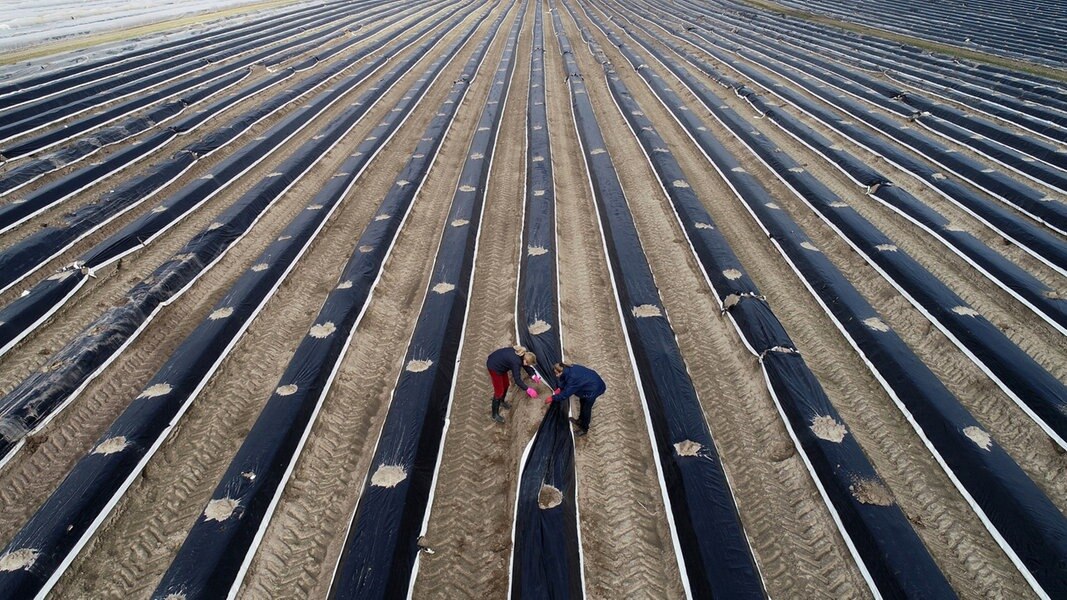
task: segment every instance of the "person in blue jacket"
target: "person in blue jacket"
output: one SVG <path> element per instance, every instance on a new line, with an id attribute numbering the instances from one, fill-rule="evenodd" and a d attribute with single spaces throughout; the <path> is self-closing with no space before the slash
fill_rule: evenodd
<path id="1" fill-rule="evenodd" d="M 508 374 L 510 373 L 515 384 L 531 398 L 537 398 L 539 393 L 523 381 L 522 371 L 526 370 L 535 382 L 540 382 L 541 378 L 533 367 L 537 360 L 536 355 L 520 345 L 497 349 L 489 355 L 486 363 L 493 386 L 492 413 L 492 419 L 499 423 L 504 423 L 504 419 L 499 413 L 500 408 L 510 409 L 511 405 L 506 400 L 507 391 L 509 387 Z"/>
<path id="2" fill-rule="evenodd" d="M 577 427 L 575 436 L 582 436 L 587 433 L 590 425 L 592 407 L 595 402 L 606 390 L 606 384 L 596 371 L 578 364 L 555 363 L 553 369 L 560 386 L 546 402 L 566 400 L 572 396 L 577 396 L 580 404 L 579 419 L 570 419 Z"/>

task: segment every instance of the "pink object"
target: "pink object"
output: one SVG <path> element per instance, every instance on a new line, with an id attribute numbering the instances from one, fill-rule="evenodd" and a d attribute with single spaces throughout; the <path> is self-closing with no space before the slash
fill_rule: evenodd
<path id="1" fill-rule="evenodd" d="M 537 391 L 532 388 L 527 388 L 526 392 L 529 397 L 532 398 L 536 398 L 539 396 L 538 395 Z"/>
<path id="2" fill-rule="evenodd" d="M 532 377 L 533 381 L 540 383 L 542 380 L 541 376 L 539 374 L 535 373 Z"/>

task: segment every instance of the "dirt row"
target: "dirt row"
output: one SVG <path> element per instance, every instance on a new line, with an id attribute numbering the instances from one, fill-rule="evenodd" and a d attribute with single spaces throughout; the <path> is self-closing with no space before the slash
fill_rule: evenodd
<path id="1" fill-rule="evenodd" d="M 501 427 L 489 419 L 491 391 L 486 388 L 485 356 L 497 348 L 513 343 L 515 293 L 519 255 L 524 188 L 526 105 L 529 86 L 533 12 L 532 5 L 524 15 L 525 25 L 514 54 L 515 65 L 493 157 L 493 165 L 483 213 L 467 321 L 438 480 L 425 542 L 436 553 L 422 555 L 415 595 L 459 598 L 502 597 L 506 594 L 511 525 L 520 441 L 529 439 L 536 427 L 533 406 L 511 393 L 512 411 L 504 411 L 506 425 Z M 496 68 L 489 61 L 483 68 Z"/>
<path id="2" fill-rule="evenodd" d="M 1028 473 L 1060 507 L 1067 507 L 1067 488 L 1059 475 L 1067 468 L 1067 459 L 1034 423 L 1012 401 L 901 296 L 812 215 L 812 211 L 787 192 L 782 199 L 796 209 L 790 213 L 813 224 L 805 230 L 828 255 L 835 259 L 851 256 L 854 260 L 841 270 L 921 358 L 978 419 L 982 421 Z M 896 213 L 863 195 L 862 190 L 820 157 L 767 121 L 753 118 L 749 121 L 753 128 L 768 137 L 893 240 L 894 244 L 909 254 L 987 318 L 1054 375 L 1067 380 L 1067 356 L 1063 350 L 1062 335 L 964 262 L 941 244 Z M 1006 245 L 993 232 L 914 179 L 807 118 L 801 119 L 858 157 L 864 158 L 895 182 L 951 220 L 1032 273 L 1052 283 L 1055 290 L 1067 284 L 1063 277 L 1013 245 Z M 741 115 L 753 114 L 747 103 L 731 94 L 719 93 L 721 99 Z M 683 93 L 692 107 L 700 104 L 689 92 Z M 721 89 L 708 78 L 701 78 L 710 89 Z M 796 117 L 800 112 L 781 107 Z M 615 64 L 626 65 L 621 55 Z M 841 250 L 832 252 L 825 249 L 835 246 Z M 709 127 L 716 123 L 709 115 Z"/>
<path id="3" fill-rule="evenodd" d="M 797 296 L 778 296 L 767 287 L 781 287 L 783 279 L 796 280 L 790 272 L 769 278 L 769 262 L 750 263 L 726 230 L 727 224 L 715 214 L 715 205 L 708 206 L 805 355 L 829 394 L 886 480 L 954 586 L 980 595 L 983 588 L 1006 593 L 1028 594 L 1023 582 L 934 463 L 928 453 L 831 324 L 818 309 L 797 312 L 802 305 Z M 976 410 L 1001 439 L 1009 438 L 1019 460 L 1060 506 L 1065 506 L 1062 485 L 1050 474 L 1063 472 L 1064 458 L 1031 422 L 960 353 L 938 334 L 903 298 L 850 250 L 831 230 L 757 162 L 703 109 L 707 126 L 741 159 L 747 171 L 764 174 L 763 181 L 780 203 L 851 280 L 961 399 L 986 407 L 993 406 L 992 419 Z M 876 211 L 870 202 L 863 206 L 874 224 L 891 235 L 903 237 L 918 250 L 908 250 L 938 267 L 934 272 L 946 283 L 967 290 L 1041 333 L 1045 324 L 1002 301 L 998 306 L 987 300 L 1000 294 L 1000 290 L 976 277 L 973 271 L 887 210 Z M 752 118 L 751 127 L 775 141 L 845 200 L 863 201 L 856 187 L 810 152 L 766 122 Z M 654 122 L 673 125 L 671 119 L 620 55 L 602 38 L 602 46 L 648 114 L 659 113 Z M 1062 352 L 1057 352 L 1053 333 L 1029 342 L 1055 356 L 1054 367 L 1062 367 Z M 743 115 L 752 115 L 742 100 L 723 93 L 722 100 Z M 665 138 L 685 139 L 679 128 Z M 833 346 L 840 344 L 840 358 L 832 358 Z M 689 106 L 698 107 L 696 99 L 686 92 Z M 709 89 L 717 86 L 705 78 Z M 750 235 L 763 237 L 753 229 Z"/>

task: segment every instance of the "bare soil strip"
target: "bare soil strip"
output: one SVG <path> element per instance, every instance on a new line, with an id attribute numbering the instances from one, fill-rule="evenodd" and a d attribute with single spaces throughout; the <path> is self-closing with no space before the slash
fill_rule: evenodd
<path id="1" fill-rule="evenodd" d="M 532 12 L 535 2 L 531 4 L 515 55 L 516 64 L 495 152 L 484 213 L 466 331 L 454 391 L 449 430 L 444 447 L 430 520 L 424 542 L 435 554 L 423 554 L 414 589 L 416 597 L 467 598 L 505 597 L 507 591 L 511 522 L 518 463 L 522 448 L 536 429 L 542 407 L 522 395 L 511 393 L 512 409 L 503 413 L 507 422 L 502 426 L 489 419 L 492 393 L 484 359 L 491 351 L 514 343 L 514 294 L 519 256 L 524 179 L 525 115 L 530 68 L 527 58 L 531 50 Z"/>

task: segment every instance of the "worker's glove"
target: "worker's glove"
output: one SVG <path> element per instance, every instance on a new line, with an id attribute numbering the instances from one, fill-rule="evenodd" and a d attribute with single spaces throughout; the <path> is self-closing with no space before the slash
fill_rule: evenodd
<path id="1" fill-rule="evenodd" d="M 547 395 L 545 400 L 545 404 L 550 404 L 553 402 L 553 398 L 551 395 Z"/>
<path id="2" fill-rule="evenodd" d="M 536 398 L 539 396 L 538 395 L 537 391 L 532 388 L 527 388 L 526 392 L 529 397 L 532 398 Z"/>
<path id="3" fill-rule="evenodd" d="M 559 388 L 555 388 L 554 391 L 554 395 L 560 395 L 561 393 L 561 389 Z"/>
<path id="4" fill-rule="evenodd" d="M 532 380 L 538 383 L 542 382 L 542 377 L 538 374 L 536 373 L 532 375 Z"/>

